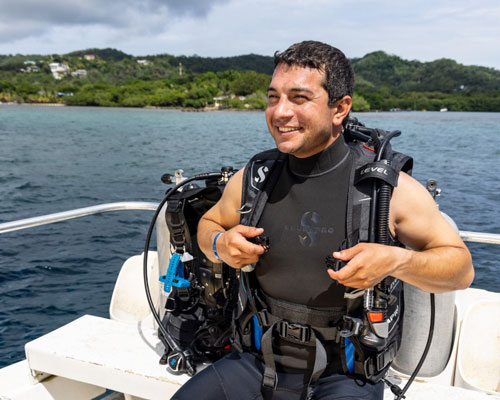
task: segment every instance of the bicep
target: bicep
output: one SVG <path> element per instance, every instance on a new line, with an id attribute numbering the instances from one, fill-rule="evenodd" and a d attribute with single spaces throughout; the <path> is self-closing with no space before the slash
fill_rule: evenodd
<path id="1" fill-rule="evenodd" d="M 229 181 L 226 186 L 222 196 L 214 206 L 206 212 L 202 219 L 208 220 L 216 223 L 226 229 L 228 229 L 238 224 L 240 220 L 240 214 L 236 212 L 240 207 L 241 203 L 242 181 L 244 169 L 240 169 Z"/>
<path id="2" fill-rule="evenodd" d="M 411 248 L 417 250 L 425 250 L 444 246 L 465 247 L 456 230 L 451 226 L 441 214 L 437 205 L 432 197 L 423 186 L 414 179 L 405 173 L 401 173 L 398 185 L 394 190 L 390 208 L 391 218 L 391 224 L 395 234 L 402 243 Z"/>

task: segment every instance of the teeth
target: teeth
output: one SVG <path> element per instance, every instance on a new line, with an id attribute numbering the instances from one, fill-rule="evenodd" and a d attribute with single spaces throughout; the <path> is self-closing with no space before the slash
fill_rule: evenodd
<path id="1" fill-rule="evenodd" d="M 278 130 L 281 132 L 290 132 L 296 130 L 298 130 L 298 128 L 294 127 L 278 127 Z"/>

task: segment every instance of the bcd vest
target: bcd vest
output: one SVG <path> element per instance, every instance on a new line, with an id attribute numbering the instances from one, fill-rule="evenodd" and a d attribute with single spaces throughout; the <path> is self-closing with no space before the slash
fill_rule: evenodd
<path id="1" fill-rule="evenodd" d="M 233 347 L 241 351 L 261 351 L 266 365 L 263 378 L 263 394 L 276 388 L 276 370 L 274 356 L 273 339 L 279 338 L 315 348 L 315 359 L 309 386 L 313 387 L 327 366 L 327 357 L 323 343 L 334 341 L 339 346 L 343 371 L 376 383 L 383 378 L 401 343 L 403 303 L 402 284 L 394 278 L 387 278 L 375 288 L 377 301 L 383 304 L 383 322 L 363 323 L 363 291 L 345 287 L 345 307 L 341 312 L 342 323 L 331 327 L 332 321 L 339 321 L 339 308 L 321 310 L 270 298 L 260 291 L 254 275 L 247 267 L 241 273 L 238 306 L 235 310 L 233 330 Z M 374 180 L 383 180 L 391 189 L 396 186 L 400 170 L 411 174 L 413 160 L 406 155 L 388 150 L 385 162 L 374 162 L 375 152 L 364 142 L 355 140 L 347 143 L 353 158 L 349 179 L 349 187 L 347 199 L 346 236 L 342 248 L 349 248 L 360 242 L 367 242 L 376 235 L 374 226 L 370 226 L 370 215 L 373 211 L 371 201 Z M 241 225 L 257 226 L 266 204 L 287 160 L 287 155 L 273 149 L 255 155 L 247 165 L 243 179 L 241 215 Z M 331 258 L 327 262 L 330 268 L 340 268 L 340 264 Z M 390 239 L 390 245 L 399 245 L 398 241 Z"/>

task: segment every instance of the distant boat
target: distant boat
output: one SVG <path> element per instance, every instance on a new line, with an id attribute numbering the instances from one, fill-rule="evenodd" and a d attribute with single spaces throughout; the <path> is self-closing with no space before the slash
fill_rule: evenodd
<path id="1" fill-rule="evenodd" d="M 448 112 L 448 109 L 446 108 L 442 108 L 441 107 L 440 112 Z"/>

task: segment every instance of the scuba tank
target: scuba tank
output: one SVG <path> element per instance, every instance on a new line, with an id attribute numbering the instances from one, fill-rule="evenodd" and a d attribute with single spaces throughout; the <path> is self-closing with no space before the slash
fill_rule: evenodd
<path id="1" fill-rule="evenodd" d="M 401 348 L 392 364 L 392 368 L 401 373 L 410 375 L 418 361 L 424 349 L 429 329 L 431 312 L 429 294 L 411 285 L 404 283 L 405 302 L 404 329 Z M 419 373 L 423 377 L 431 377 L 439 375 L 445 369 L 454 346 L 454 342 L 456 318 L 455 301 L 456 291 L 435 294 L 435 330 L 432 345 Z M 435 180 L 427 180 L 427 189 L 434 199 L 440 195 L 440 191 Z M 453 219 L 443 212 L 442 214 L 458 233 L 458 228 Z M 453 377 L 450 376 L 450 383 Z"/>

